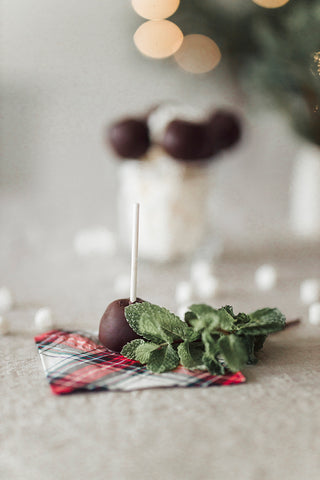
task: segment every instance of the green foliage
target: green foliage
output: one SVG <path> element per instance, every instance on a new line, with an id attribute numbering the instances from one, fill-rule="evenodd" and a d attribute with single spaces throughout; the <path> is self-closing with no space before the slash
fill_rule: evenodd
<path id="1" fill-rule="evenodd" d="M 271 100 L 281 110 L 287 113 L 294 128 L 303 136 L 320 145 L 320 67 L 319 58 L 315 54 L 320 51 L 320 0 L 291 0 L 281 8 L 273 9 L 265 9 L 248 0 L 185 0 L 173 18 L 179 25 L 185 34 L 197 32 L 209 35 L 216 41 L 222 52 L 222 60 L 221 65 L 228 66 L 233 79 L 238 81 L 243 88 L 243 93 L 250 97 L 259 92 L 269 105 Z"/>
<path id="2" fill-rule="evenodd" d="M 268 334 L 283 329 L 285 325 L 285 317 L 277 308 L 265 308 L 249 314 L 240 313 L 235 315 L 231 306 L 225 306 L 217 310 L 205 304 L 191 305 L 185 317 L 188 324 L 166 309 L 146 302 L 129 305 L 125 310 L 125 314 L 129 324 L 143 339 L 134 340 L 125 345 L 122 350 L 122 355 L 146 365 L 153 372 L 160 373 L 174 369 L 180 364 L 189 369 L 204 368 L 213 374 L 224 374 L 226 370 L 234 372 L 238 371 L 246 364 L 252 364 L 256 362 L 255 352 L 261 349 Z"/>

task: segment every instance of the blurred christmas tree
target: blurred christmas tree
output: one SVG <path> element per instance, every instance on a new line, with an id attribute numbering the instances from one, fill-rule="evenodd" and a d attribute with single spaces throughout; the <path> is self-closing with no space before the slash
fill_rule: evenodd
<path id="1" fill-rule="evenodd" d="M 227 64 L 232 74 L 243 87 L 244 94 L 258 92 L 267 100 L 273 99 L 275 105 L 287 113 L 296 131 L 309 140 L 320 145 L 320 0 L 291 0 L 281 8 L 273 9 L 262 8 L 249 0 L 183 0 L 179 9 L 173 18 L 185 33 L 203 33 L 215 40 L 221 49 L 223 63 Z"/>

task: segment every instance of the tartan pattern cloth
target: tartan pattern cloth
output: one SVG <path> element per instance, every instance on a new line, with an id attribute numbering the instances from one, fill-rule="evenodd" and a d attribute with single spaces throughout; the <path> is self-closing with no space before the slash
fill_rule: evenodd
<path id="1" fill-rule="evenodd" d="M 193 371 L 188 370 L 181 366 L 173 371 L 157 374 L 151 372 L 138 362 L 128 359 L 117 353 L 111 351 L 99 344 L 97 338 L 87 332 L 75 331 L 54 330 L 34 337 L 39 352 L 43 367 L 53 393 L 59 395 L 82 391 L 96 391 L 100 390 L 113 391 L 129 391 L 143 389 L 165 387 L 204 387 L 237 384 L 245 382 L 245 378 L 241 372 L 227 374 L 222 376 L 210 374 L 201 370 Z"/>

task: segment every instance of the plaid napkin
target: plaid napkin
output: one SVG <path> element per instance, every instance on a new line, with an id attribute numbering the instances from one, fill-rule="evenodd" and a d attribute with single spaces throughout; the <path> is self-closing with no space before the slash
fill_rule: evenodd
<path id="1" fill-rule="evenodd" d="M 128 391 L 151 388 L 168 387 L 204 387 L 237 384 L 245 382 L 245 378 L 241 372 L 231 373 L 221 376 L 213 375 L 199 370 L 191 371 L 180 366 L 173 371 L 160 374 L 152 373 L 138 362 L 126 358 L 119 354 L 109 350 L 98 343 L 98 339 L 89 333 L 81 331 L 75 331 L 53 330 L 35 337 L 35 341 L 38 349 L 45 373 L 53 393 L 58 395 L 82 391 L 94 391 L 98 390 L 117 391 Z"/>

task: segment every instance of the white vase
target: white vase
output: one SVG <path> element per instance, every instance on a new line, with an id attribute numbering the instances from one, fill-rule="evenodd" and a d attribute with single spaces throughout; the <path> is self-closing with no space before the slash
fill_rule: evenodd
<path id="1" fill-rule="evenodd" d="M 119 167 L 119 191 L 119 232 L 121 244 L 128 249 L 131 241 L 132 203 L 140 202 L 140 224 L 139 257 L 160 262 L 166 262 L 178 259 L 194 252 L 201 243 L 206 229 L 207 219 L 208 179 L 208 168 L 204 166 L 192 165 L 176 161 L 157 150 L 152 150 L 146 159 L 137 161 L 131 160 L 124 160 Z"/>
<path id="2" fill-rule="evenodd" d="M 316 145 L 305 143 L 298 152 L 295 160 L 295 164 L 293 170 L 290 192 L 290 223 L 292 231 L 298 236 L 313 240 L 320 238 L 320 147 Z"/>

